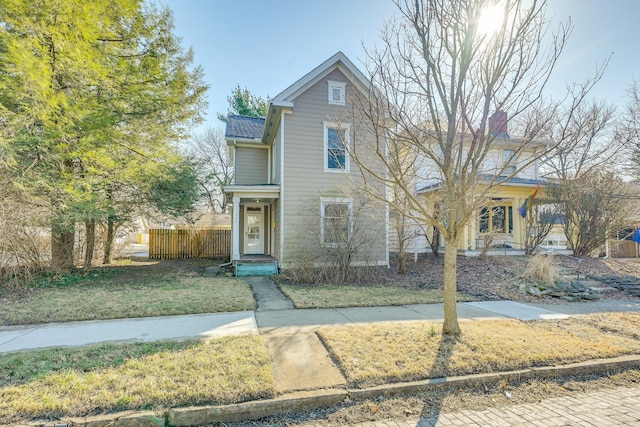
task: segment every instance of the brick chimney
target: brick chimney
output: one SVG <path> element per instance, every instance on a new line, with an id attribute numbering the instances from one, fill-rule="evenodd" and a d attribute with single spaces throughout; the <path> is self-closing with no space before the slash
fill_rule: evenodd
<path id="1" fill-rule="evenodd" d="M 492 135 L 501 137 L 505 138 L 509 138 L 507 122 L 508 118 L 506 111 L 497 110 L 493 115 L 489 117 L 489 128 Z"/>

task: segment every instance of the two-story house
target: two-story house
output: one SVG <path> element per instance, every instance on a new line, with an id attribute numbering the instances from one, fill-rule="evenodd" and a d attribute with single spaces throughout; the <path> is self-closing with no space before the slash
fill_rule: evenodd
<path id="1" fill-rule="evenodd" d="M 234 169 L 234 181 L 223 190 L 232 204 L 232 230 L 231 259 L 235 264 L 243 260 L 272 260 L 284 267 L 300 262 L 323 263 L 321 252 L 341 249 L 358 236 L 360 249 L 349 255 L 351 264 L 388 265 L 388 232 L 386 207 L 370 203 L 355 190 L 362 175 L 356 166 L 350 163 L 348 144 L 357 144 L 353 134 L 357 126 L 349 116 L 349 100 L 357 93 L 366 94 L 370 87 L 369 81 L 343 53 L 338 52 L 276 96 L 270 101 L 266 118 L 258 118 L 230 115 L 228 119 L 225 135 Z"/>
<path id="2" fill-rule="evenodd" d="M 539 156 L 547 147 L 546 142 L 510 137 L 507 126 L 507 114 L 499 110 L 489 119 L 493 141 L 481 164 L 476 190 L 480 192 L 490 188 L 484 197 L 484 204 L 475 213 L 464 229 L 458 250 L 460 254 L 471 256 L 480 254 L 483 249 L 496 249 L 487 253 L 506 254 L 521 254 L 525 246 L 526 234 L 532 232 L 521 212 L 524 203 L 535 191 L 540 198 L 544 196 L 544 182 L 539 175 Z M 441 173 L 430 158 L 419 158 L 415 160 L 416 176 L 415 191 L 424 200 L 426 205 L 437 205 L 441 198 L 440 191 Z M 442 245 L 432 227 L 424 225 L 411 230 L 415 236 L 405 247 L 408 252 L 418 254 L 431 251 L 429 241 L 435 238 L 438 246 Z M 397 236 L 392 236 L 392 252 L 397 240 Z M 464 142 L 461 147 L 467 147 Z M 437 147 L 432 150 L 437 153 Z"/>

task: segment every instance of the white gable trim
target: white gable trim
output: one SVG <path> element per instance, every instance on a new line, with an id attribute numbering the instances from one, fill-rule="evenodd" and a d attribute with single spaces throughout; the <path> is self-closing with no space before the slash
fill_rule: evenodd
<path id="1" fill-rule="evenodd" d="M 366 94 L 370 87 L 370 82 L 366 77 L 342 52 L 338 52 L 276 96 L 272 102 L 291 102 L 304 91 L 325 77 L 336 68 L 340 70 L 359 90 Z"/>

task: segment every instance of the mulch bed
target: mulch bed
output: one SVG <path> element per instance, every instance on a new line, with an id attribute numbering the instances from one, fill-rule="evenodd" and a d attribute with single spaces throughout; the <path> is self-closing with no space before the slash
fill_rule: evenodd
<path id="1" fill-rule="evenodd" d="M 530 258 L 521 256 L 513 256 L 505 257 L 497 256 L 485 258 L 458 257 L 457 274 L 457 281 L 458 291 L 486 300 L 497 300 L 506 299 L 523 302 L 562 302 L 554 298 L 549 297 L 541 298 L 521 293 L 518 288 L 521 283 L 526 282 L 522 275 L 526 268 Z M 556 260 L 560 263 L 562 269 L 576 275 L 575 279 L 584 279 L 589 276 L 629 276 L 640 277 L 640 259 L 613 259 L 591 258 L 574 259 L 569 257 L 557 256 Z M 407 286 L 429 287 L 442 287 L 443 279 L 443 255 L 435 258 L 431 255 L 420 257 L 417 262 L 408 261 L 406 274 L 398 275 L 392 267 L 387 276 L 388 281 Z M 637 298 L 620 290 L 601 296 L 608 299 L 633 299 Z"/>

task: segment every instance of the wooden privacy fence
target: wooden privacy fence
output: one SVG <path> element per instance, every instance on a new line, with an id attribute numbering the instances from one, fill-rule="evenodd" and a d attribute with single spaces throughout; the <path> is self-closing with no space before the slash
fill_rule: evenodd
<path id="1" fill-rule="evenodd" d="M 204 258 L 205 259 L 213 259 L 222 258 L 226 260 L 230 258 L 230 248 L 231 230 L 203 229 L 194 230 L 182 229 L 149 229 L 149 258 L 156 259 Z"/>
<path id="2" fill-rule="evenodd" d="M 610 251 L 611 257 L 616 258 L 634 258 L 638 257 L 638 244 L 631 240 L 610 240 Z"/>

